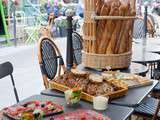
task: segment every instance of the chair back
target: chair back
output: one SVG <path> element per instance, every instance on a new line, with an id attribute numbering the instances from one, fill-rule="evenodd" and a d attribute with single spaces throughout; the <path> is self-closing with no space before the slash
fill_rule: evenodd
<path id="1" fill-rule="evenodd" d="M 73 60 L 76 65 L 77 65 L 81 64 L 82 54 L 82 52 L 81 52 L 83 48 L 83 44 L 82 46 L 83 41 L 82 37 L 75 31 L 72 33 L 72 37 L 73 51 Z"/>
<path id="2" fill-rule="evenodd" d="M 12 74 L 13 72 L 13 67 L 11 63 L 10 62 L 7 62 L 0 64 L 0 79 L 1 79 L 7 76 Z"/>
<path id="3" fill-rule="evenodd" d="M 65 67 L 64 64 L 63 59 L 60 52 L 59 51 L 58 47 L 55 44 L 51 38 L 47 37 L 44 37 L 40 39 L 39 44 L 39 49 L 38 54 L 39 62 L 41 70 L 43 76 L 43 80 L 44 82 L 45 88 L 49 88 L 49 80 L 53 80 L 57 74 L 57 71 L 59 68 L 58 75 L 62 74 L 61 73 L 61 68 L 62 66 L 64 71 L 65 71 Z"/>
<path id="4" fill-rule="evenodd" d="M 144 34 L 144 20 L 140 18 L 136 19 L 135 19 L 134 23 L 133 34 L 133 38 L 138 39 L 143 38 Z"/>
<path id="5" fill-rule="evenodd" d="M 18 104 L 19 100 L 19 99 L 16 87 L 15 88 L 15 84 L 12 73 L 13 73 L 13 66 L 10 62 L 7 62 L 0 64 L 0 79 L 5 78 L 3 77 L 10 76 L 11 78 L 12 84 L 14 91 L 15 97 Z"/>
<path id="6" fill-rule="evenodd" d="M 135 19 L 134 23 L 133 34 L 133 38 L 138 39 L 145 37 L 144 36 L 144 31 L 145 33 L 144 28 L 144 19 L 142 17 L 138 17 L 140 18 Z M 147 19 L 148 17 L 147 22 L 147 32 L 149 36 L 150 37 L 154 37 L 155 31 L 155 27 L 154 29 L 155 23 L 153 16 L 149 15 L 148 16 Z"/>

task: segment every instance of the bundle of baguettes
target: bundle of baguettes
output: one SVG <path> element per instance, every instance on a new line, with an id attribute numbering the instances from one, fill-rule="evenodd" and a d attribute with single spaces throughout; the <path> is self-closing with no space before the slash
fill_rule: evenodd
<path id="1" fill-rule="evenodd" d="M 118 54 L 128 52 L 131 50 L 132 38 L 131 40 L 133 29 L 133 25 L 134 19 L 114 19 L 116 20 L 110 19 L 105 19 L 103 20 L 98 20 L 96 26 L 97 30 L 96 35 L 96 48 L 95 52 L 98 54 Z M 135 4 L 136 0 L 97 0 L 96 5 L 96 15 L 99 16 L 123 16 L 125 17 L 134 16 L 136 15 Z"/>

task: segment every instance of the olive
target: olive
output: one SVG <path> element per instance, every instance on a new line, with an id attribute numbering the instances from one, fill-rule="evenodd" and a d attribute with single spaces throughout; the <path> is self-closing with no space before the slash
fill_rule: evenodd
<path id="1" fill-rule="evenodd" d="M 22 105 L 25 107 L 26 107 L 29 105 L 27 104 Z"/>
<path id="2" fill-rule="evenodd" d="M 34 114 L 34 118 L 39 118 L 40 114 L 41 113 L 34 113 L 33 116 Z"/>
<path id="3" fill-rule="evenodd" d="M 41 105 L 42 108 L 46 106 L 45 105 L 44 103 L 42 104 Z"/>

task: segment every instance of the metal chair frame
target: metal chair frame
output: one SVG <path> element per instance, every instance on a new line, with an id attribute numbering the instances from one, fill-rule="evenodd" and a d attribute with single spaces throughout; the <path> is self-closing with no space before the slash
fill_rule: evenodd
<path id="1" fill-rule="evenodd" d="M 10 76 L 11 78 L 11 80 L 14 92 L 17 104 L 19 101 L 19 99 L 17 91 L 14 80 L 12 73 L 13 73 L 13 66 L 10 62 L 6 62 L 1 64 L 0 65 L 0 79 L 4 78 L 5 77 Z"/>

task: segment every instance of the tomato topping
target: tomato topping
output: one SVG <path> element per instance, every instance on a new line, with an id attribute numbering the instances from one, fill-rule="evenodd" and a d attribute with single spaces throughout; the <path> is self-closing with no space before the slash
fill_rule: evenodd
<path id="1" fill-rule="evenodd" d="M 72 91 L 75 92 L 79 90 L 79 88 L 75 87 L 77 88 L 72 88 Z"/>

